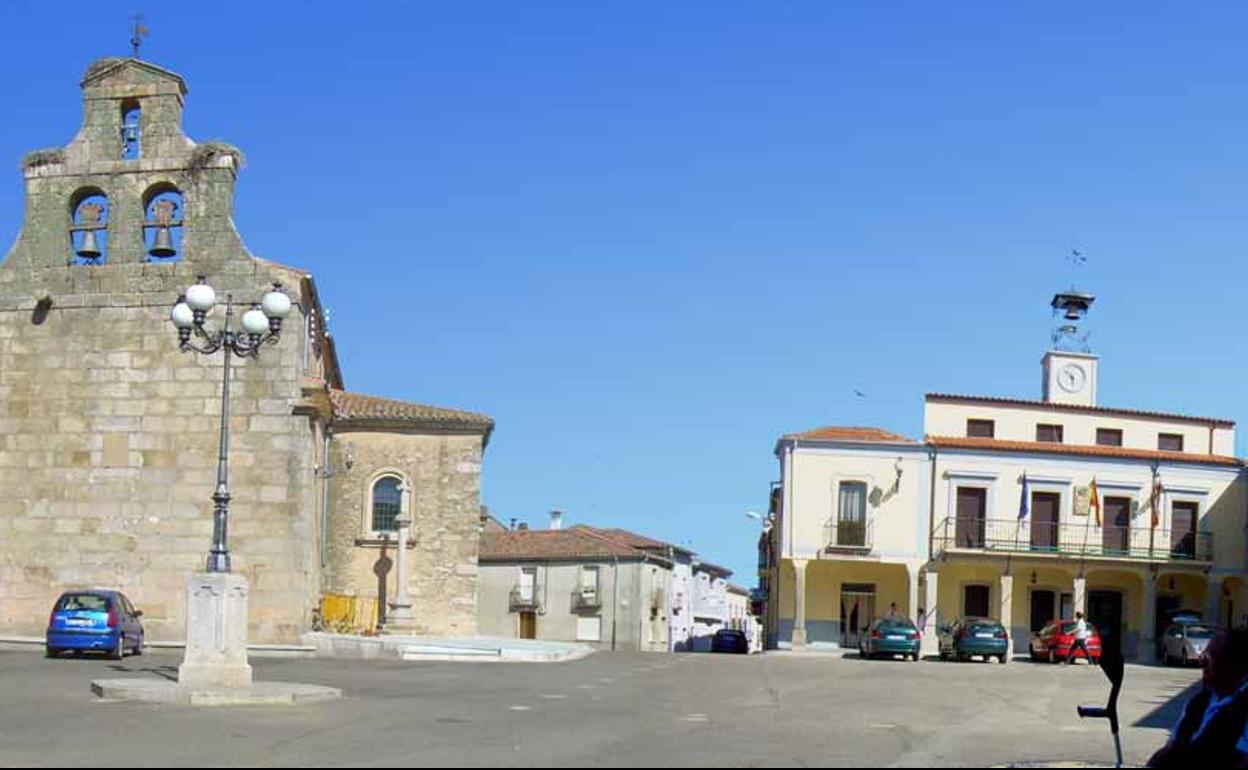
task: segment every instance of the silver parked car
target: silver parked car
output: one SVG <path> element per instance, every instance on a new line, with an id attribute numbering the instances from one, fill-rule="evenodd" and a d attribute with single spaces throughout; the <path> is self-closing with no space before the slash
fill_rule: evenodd
<path id="1" fill-rule="evenodd" d="M 1188 665 L 1199 662 L 1214 634 L 1214 629 L 1206 625 L 1190 623 L 1175 623 L 1166 629 L 1163 640 L 1163 660 L 1168 665 Z"/>

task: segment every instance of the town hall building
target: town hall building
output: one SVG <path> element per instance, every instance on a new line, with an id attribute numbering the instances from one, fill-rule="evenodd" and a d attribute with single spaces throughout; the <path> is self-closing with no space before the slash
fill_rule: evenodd
<path id="1" fill-rule="evenodd" d="M 895 610 L 923 625 L 925 652 L 934 653 L 938 627 L 965 615 L 997 619 L 1008 629 L 1014 653 L 1027 654 L 1031 637 L 1051 622 L 1085 612 L 1106 639 L 1120 643 L 1128 659 L 1153 660 L 1161 633 L 1177 610 L 1193 611 L 1212 624 L 1243 624 L 1248 617 L 1248 484 L 1243 461 L 1235 457 L 1235 423 L 1226 419 L 1103 406 L 1098 397 L 1100 358 L 1089 349 L 1081 326 L 1095 298 L 1073 291 L 1057 295 L 1051 305 L 1062 319 L 1043 361 L 1040 399 L 933 393 L 925 398 L 924 437 L 914 439 L 876 428 L 830 426 L 784 435 L 775 446 L 781 476 L 772 493 L 770 528 L 760 542 L 761 581 L 767 592 L 768 642 L 773 646 L 829 645 L 855 648 L 873 621 Z"/>

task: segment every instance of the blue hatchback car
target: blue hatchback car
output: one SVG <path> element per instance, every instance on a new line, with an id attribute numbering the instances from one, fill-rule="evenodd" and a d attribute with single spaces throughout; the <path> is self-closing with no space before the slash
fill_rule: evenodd
<path id="1" fill-rule="evenodd" d="M 66 591 L 57 601 L 51 613 L 47 630 L 45 650 L 49 658 L 67 651 L 83 652 L 87 651 L 106 652 L 112 659 L 120 660 L 128 649 L 138 656 L 143 652 L 144 630 L 139 619 L 142 615 L 121 592 L 107 590 Z"/>

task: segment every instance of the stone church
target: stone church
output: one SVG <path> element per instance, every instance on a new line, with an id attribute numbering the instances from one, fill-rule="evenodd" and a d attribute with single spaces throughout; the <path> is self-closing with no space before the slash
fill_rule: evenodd
<path id="1" fill-rule="evenodd" d="M 204 567 L 213 534 L 212 508 L 221 406 L 222 356 L 180 351 L 169 311 L 179 296 L 202 275 L 222 299 L 229 291 L 244 310 L 278 282 L 295 303 L 278 340 L 255 359 L 235 360 L 231 379 L 229 544 L 235 570 L 251 581 L 251 641 L 292 642 L 309 629 L 322 595 L 394 596 L 395 517 L 403 510 L 414 520 L 406 543 L 408 582 L 420 634 L 475 634 L 482 457 L 494 424 L 484 415 L 347 392 L 311 274 L 248 252 L 232 220 L 233 194 L 243 155 L 229 144 L 193 142 L 181 130 L 187 83 L 175 73 L 138 59 L 104 59 L 90 65 L 81 83 L 85 118 L 68 146 L 29 153 L 23 163 L 26 204 L 21 232 L 0 270 L 0 635 L 41 636 L 55 598 L 66 588 L 120 588 L 142 611 L 149 640 L 181 640 L 184 626 L 184 579 Z M 219 301 L 207 324 L 220 329 L 225 311 Z"/>

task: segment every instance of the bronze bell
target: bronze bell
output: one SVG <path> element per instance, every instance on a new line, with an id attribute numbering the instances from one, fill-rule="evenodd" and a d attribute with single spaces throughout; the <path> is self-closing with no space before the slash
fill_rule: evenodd
<path id="1" fill-rule="evenodd" d="M 164 258 L 176 256 L 177 252 L 174 246 L 170 228 L 167 226 L 158 227 L 153 244 L 148 253 L 151 257 Z"/>
<path id="2" fill-rule="evenodd" d="M 84 230 L 81 244 L 75 253 L 80 257 L 86 259 L 98 259 L 102 254 L 99 248 L 95 232 L 94 230 Z"/>

